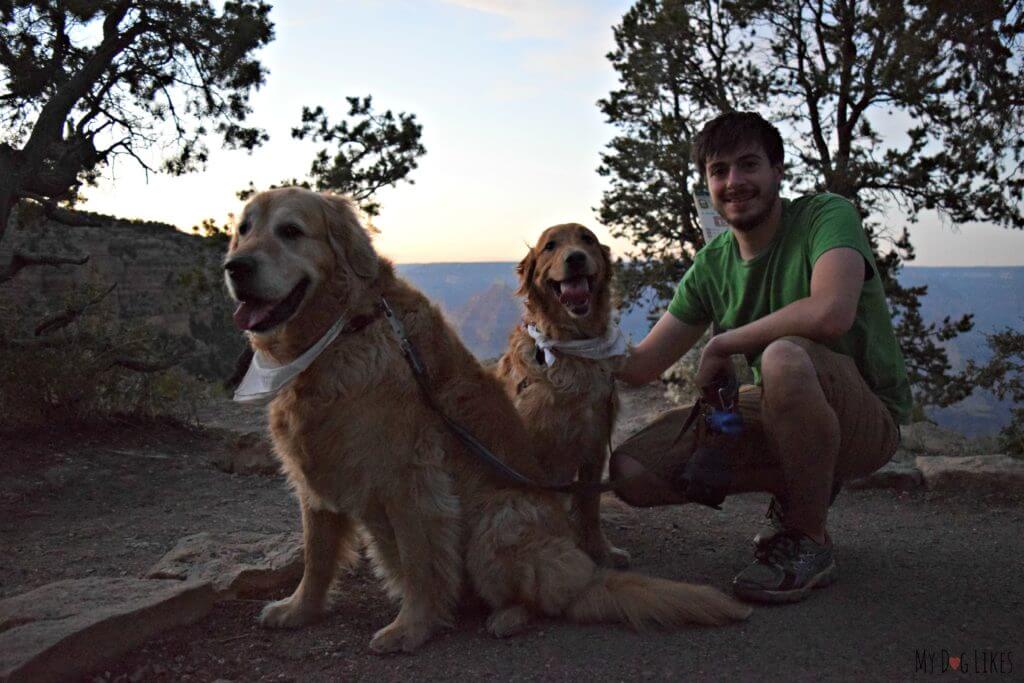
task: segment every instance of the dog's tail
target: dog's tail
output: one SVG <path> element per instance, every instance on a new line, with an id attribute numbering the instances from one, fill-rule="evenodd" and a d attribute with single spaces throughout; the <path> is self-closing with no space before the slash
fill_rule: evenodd
<path id="1" fill-rule="evenodd" d="M 734 621 L 746 619 L 752 611 L 750 607 L 739 602 L 710 586 L 688 584 L 634 573 L 609 570 L 598 570 L 588 586 L 570 605 L 566 611 L 567 617 L 578 622 L 624 622 L 639 630 L 646 626 L 674 626 L 686 623 L 706 625 L 721 625 Z"/>

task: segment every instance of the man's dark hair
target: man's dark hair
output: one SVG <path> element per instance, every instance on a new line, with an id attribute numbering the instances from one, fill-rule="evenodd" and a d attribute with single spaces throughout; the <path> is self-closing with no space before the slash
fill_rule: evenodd
<path id="1" fill-rule="evenodd" d="M 692 157 L 702 175 L 705 171 L 707 160 L 752 145 L 759 145 L 764 151 L 771 165 L 781 166 L 784 161 L 783 141 L 777 128 L 755 112 L 742 112 L 735 111 L 722 114 L 708 122 L 693 141 Z"/>

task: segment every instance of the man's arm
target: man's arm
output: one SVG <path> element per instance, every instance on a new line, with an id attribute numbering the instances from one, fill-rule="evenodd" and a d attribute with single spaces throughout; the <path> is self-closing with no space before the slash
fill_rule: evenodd
<path id="1" fill-rule="evenodd" d="M 670 313 L 666 312 L 647 335 L 630 353 L 622 369 L 616 374 L 617 378 L 627 383 L 635 385 L 645 384 L 654 380 L 693 346 L 701 338 L 708 325 L 691 325 L 684 323 Z"/>
<path id="2" fill-rule="evenodd" d="M 816 262 L 812 271 L 810 296 L 792 303 L 766 316 L 741 327 L 714 336 L 704 349 L 696 380 L 697 386 L 704 386 L 714 379 L 726 359 L 733 354 L 757 354 L 773 341 L 785 336 L 798 336 L 821 342 L 829 342 L 843 335 L 853 324 L 864 279 L 864 257 L 855 248 L 839 247 L 825 252 Z"/>

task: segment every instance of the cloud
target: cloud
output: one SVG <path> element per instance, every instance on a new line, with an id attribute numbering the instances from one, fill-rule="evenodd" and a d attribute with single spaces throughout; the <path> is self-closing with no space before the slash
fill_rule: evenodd
<path id="1" fill-rule="evenodd" d="M 511 38 L 561 38 L 571 35 L 582 23 L 586 23 L 591 14 L 588 8 L 588 3 L 581 0 L 442 0 L 446 3 L 489 14 L 500 16 L 508 20 L 510 26 L 504 37 Z"/>
<path id="2" fill-rule="evenodd" d="M 626 0 L 610 2 L 595 2 L 591 0 L 440 0 L 447 4 L 471 11 L 502 18 L 504 25 L 501 37 L 513 41 L 541 40 L 521 45 L 526 49 L 519 53 L 523 69 L 519 83 L 502 84 L 502 100 L 529 99 L 538 95 L 537 80 L 557 83 L 563 88 L 566 84 L 591 82 L 610 73 L 605 56 L 614 46 L 611 27 L 618 22 L 630 3 Z"/>

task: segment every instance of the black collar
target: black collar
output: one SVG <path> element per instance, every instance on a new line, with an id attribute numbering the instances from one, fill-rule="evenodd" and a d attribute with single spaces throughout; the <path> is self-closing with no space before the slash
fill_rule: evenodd
<path id="1" fill-rule="evenodd" d="M 383 304 L 377 303 L 374 307 L 373 311 L 369 314 L 355 316 L 342 328 L 341 333 L 354 333 L 360 331 L 378 319 L 382 317 L 384 313 Z"/>

